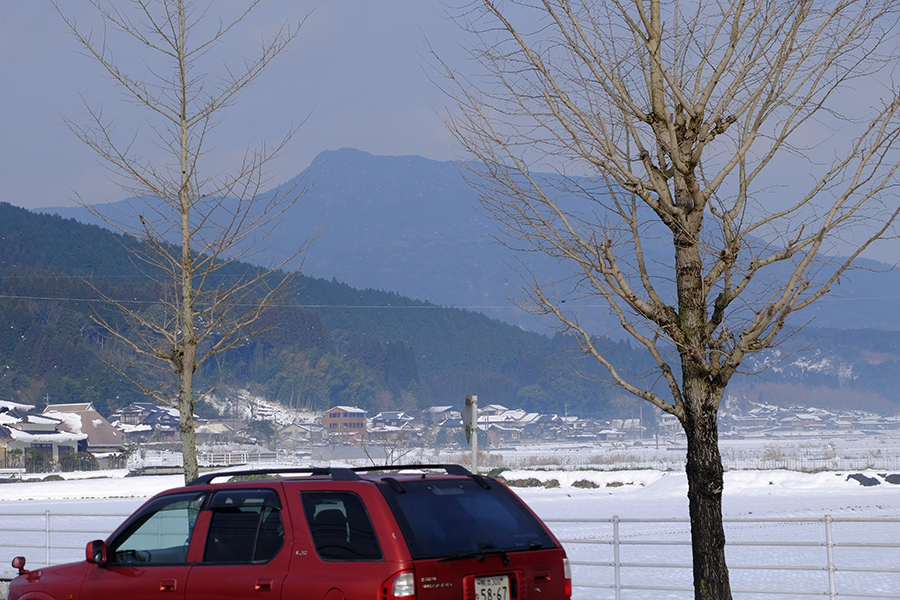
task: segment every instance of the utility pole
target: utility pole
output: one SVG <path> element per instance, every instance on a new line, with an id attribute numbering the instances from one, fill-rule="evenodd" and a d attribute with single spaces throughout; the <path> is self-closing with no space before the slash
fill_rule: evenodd
<path id="1" fill-rule="evenodd" d="M 471 443 L 472 449 L 472 472 L 477 474 L 478 470 L 478 458 L 477 454 L 478 450 L 477 401 L 477 396 L 472 394 L 466 396 L 463 414 L 463 420 L 467 441 Z"/>

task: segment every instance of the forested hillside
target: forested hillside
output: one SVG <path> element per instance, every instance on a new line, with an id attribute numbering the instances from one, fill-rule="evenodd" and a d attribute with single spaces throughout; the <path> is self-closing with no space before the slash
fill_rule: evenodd
<path id="1" fill-rule="evenodd" d="M 600 416 L 630 414 L 637 401 L 599 381 L 609 377 L 579 353 L 567 336 L 548 337 L 503 323 L 476 312 L 442 307 L 376 289 L 360 290 L 334 280 L 300 277 L 296 291 L 270 316 L 276 327 L 201 371 L 200 386 L 248 388 L 287 405 L 321 410 L 336 404 L 356 405 L 371 411 L 390 409 L 416 410 L 432 405 L 460 405 L 467 392 L 478 394 L 481 404 L 494 403 L 537 411 Z M 40 215 L 0 202 L 0 396 L 28 403 L 91 401 L 103 413 L 144 397 L 99 359 L 108 344 L 90 318 L 94 311 L 109 311 L 92 286 L 123 299 L 152 303 L 159 296 L 131 261 L 134 242 L 100 228 L 56 216 Z M 747 373 L 735 378 L 727 393 L 740 398 L 785 405 L 797 404 L 893 413 L 900 405 L 900 339 L 895 331 L 873 330 L 844 331 L 806 328 L 747 362 Z M 624 362 L 635 376 L 655 376 L 648 358 L 623 343 L 607 342 L 607 351 L 625 354 Z"/>
<path id="2" fill-rule="evenodd" d="M 554 339 L 502 323 L 475 312 L 440 307 L 378 290 L 358 290 L 339 282 L 301 277 L 294 293 L 269 316 L 276 326 L 200 372 L 201 385 L 247 387 L 285 404 L 322 410 L 334 404 L 354 405 L 371 410 L 393 409 L 416 410 L 432 405 L 460 405 L 467 392 L 477 393 L 481 401 L 550 412 L 603 415 L 616 391 L 595 380 L 602 374 L 588 361 L 580 361 L 565 337 Z M 91 321 L 92 312 L 112 310 L 97 298 L 96 287 L 115 297 L 151 304 L 159 295 L 130 260 L 136 243 L 101 228 L 54 216 L 40 215 L 0 202 L 0 395 L 28 403 L 91 401 L 103 413 L 142 397 L 132 385 L 123 381 L 99 359 L 108 343 Z M 628 345 L 610 344 L 610 351 L 634 354 L 631 361 L 638 373 L 648 371 Z M 583 378 L 573 366 L 591 376 Z"/>

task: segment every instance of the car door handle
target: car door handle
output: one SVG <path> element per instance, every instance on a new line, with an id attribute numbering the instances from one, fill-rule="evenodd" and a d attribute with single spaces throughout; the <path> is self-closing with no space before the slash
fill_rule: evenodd
<path id="1" fill-rule="evenodd" d="M 175 592 L 177 585 L 177 580 L 173 579 L 165 579 L 160 581 L 160 592 Z"/>
<path id="2" fill-rule="evenodd" d="M 273 580 L 258 580 L 255 584 L 255 591 L 271 591 L 273 586 Z"/>

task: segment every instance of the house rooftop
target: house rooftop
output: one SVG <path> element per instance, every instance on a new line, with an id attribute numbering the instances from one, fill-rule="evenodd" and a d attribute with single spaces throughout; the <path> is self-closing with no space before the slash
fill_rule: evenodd
<path id="1" fill-rule="evenodd" d="M 328 412 L 335 410 L 340 410 L 351 413 L 360 413 L 365 414 L 367 411 L 357 407 L 353 407 L 343 406 L 339 405 L 331 408 Z"/>

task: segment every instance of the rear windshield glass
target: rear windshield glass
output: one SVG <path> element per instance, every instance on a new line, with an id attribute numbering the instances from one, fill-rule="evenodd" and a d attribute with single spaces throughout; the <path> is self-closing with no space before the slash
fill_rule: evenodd
<path id="1" fill-rule="evenodd" d="M 436 480 L 406 481 L 402 483 L 403 493 L 387 485 L 380 486 L 404 532 L 413 559 L 441 558 L 488 552 L 508 552 L 555 547 L 553 540 L 542 525 L 513 494 L 497 483 L 492 483 L 488 490 L 472 479 L 460 480 Z"/>

